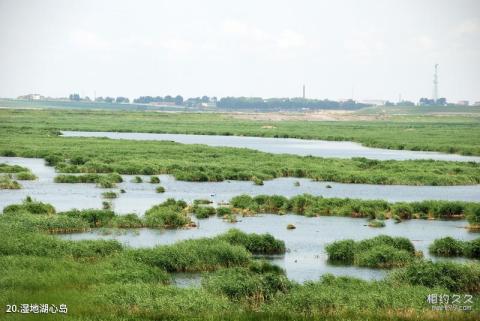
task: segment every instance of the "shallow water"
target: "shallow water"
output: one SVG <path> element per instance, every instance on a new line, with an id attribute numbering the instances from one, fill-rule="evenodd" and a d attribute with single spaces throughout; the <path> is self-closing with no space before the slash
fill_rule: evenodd
<path id="1" fill-rule="evenodd" d="M 134 212 L 142 215 L 148 208 L 169 198 L 183 199 L 188 202 L 198 199 L 209 199 L 215 203 L 228 201 L 234 196 L 241 194 L 257 195 L 262 194 L 277 194 L 289 197 L 305 193 L 327 197 L 344 197 L 364 199 L 384 199 L 390 201 L 411 201 L 433 199 L 475 201 L 480 201 L 480 185 L 462 186 L 414 186 L 390 185 L 347 184 L 328 182 L 316 182 L 308 179 L 280 178 L 269 181 L 265 181 L 263 186 L 255 185 L 249 181 L 199 182 L 192 182 L 178 181 L 168 175 L 159 175 L 161 181 L 160 185 L 165 186 L 166 192 L 161 194 L 154 192 L 157 185 L 148 183 L 150 176 L 141 176 L 145 183 L 131 183 L 133 176 L 123 174 L 124 182 L 119 184 L 117 189 L 101 189 L 92 184 L 84 184 L 54 183 L 55 172 L 53 168 L 46 166 L 43 159 L 39 159 L 11 157 L 0 157 L 0 163 L 15 164 L 28 167 L 39 179 L 34 181 L 20 181 L 23 187 L 19 190 L 0 190 L 0 209 L 8 205 L 21 202 L 27 195 L 41 201 L 51 203 L 60 211 L 76 208 L 101 208 L 103 199 L 101 193 L 109 190 L 118 191 L 122 188 L 127 192 L 112 201 L 115 211 L 122 214 Z M 301 186 L 294 186 L 298 180 Z M 325 188 L 328 184 L 333 188 Z"/>
<path id="2" fill-rule="evenodd" d="M 52 182 L 56 174 L 52 167 L 45 166 L 44 160 L 12 157 L 0 157 L 0 163 L 16 164 L 30 168 L 39 179 L 32 181 L 20 181 L 24 188 L 20 190 L 0 190 L 0 209 L 7 205 L 21 202 L 28 194 L 35 199 L 53 204 L 60 211 L 76 208 L 100 208 L 103 200 L 100 194 L 105 191 L 125 189 L 126 193 L 113 200 L 114 209 L 119 213 L 135 212 L 141 214 L 153 205 L 172 197 L 190 202 L 195 199 L 206 198 L 216 203 L 229 200 L 233 196 L 245 193 L 252 195 L 265 194 L 278 194 L 289 196 L 306 193 L 331 197 L 345 197 L 369 199 L 384 199 L 392 201 L 407 201 L 427 199 L 452 199 L 480 201 L 479 186 L 451 186 L 447 187 L 415 186 L 394 186 L 332 183 L 328 182 L 316 182 L 305 179 L 283 178 L 265 182 L 265 186 L 258 186 L 250 182 L 231 181 L 211 183 L 203 183 L 176 181 L 172 176 L 160 175 L 161 183 L 168 192 L 161 194 L 155 192 L 156 184 L 148 184 L 149 176 L 142 176 L 145 183 L 132 183 L 131 179 L 135 176 L 123 175 L 124 181 L 115 189 L 101 189 L 92 184 L 61 184 Z M 346 266 L 335 266 L 327 264 L 324 249 L 325 244 L 339 239 L 350 238 L 358 240 L 381 234 L 407 237 L 413 240 L 416 247 L 428 256 L 427 247 L 434 239 L 446 236 L 451 236 L 460 239 L 473 239 L 476 235 L 465 230 L 466 221 L 435 221 L 413 220 L 398 224 L 388 221 L 385 228 L 376 229 L 365 226 L 366 220 L 341 217 L 325 217 L 311 218 L 295 215 L 262 215 L 255 217 L 241 218 L 240 222 L 232 224 L 215 217 L 199 221 L 199 227 L 195 229 L 165 230 L 145 229 L 112 231 L 103 229 L 84 233 L 58 236 L 70 239 L 117 239 L 134 247 L 146 247 L 161 244 L 170 244 L 184 239 L 213 236 L 224 232 L 231 228 L 238 228 L 247 232 L 264 233 L 268 232 L 285 241 L 289 251 L 284 255 L 269 257 L 272 262 L 284 268 L 290 278 L 299 282 L 318 279 L 322 274 L 329 273 L 354 276 L 366 279 L 378 279 L 385 276 L 386 271 Z M 197 286 L 199 282 L 199 275 L 175 275 L 175 285 L 180 286 Z M 297 225 L 297 230 L 285 230 L 288 223 Z M 296 181 L 300 182 L 300 186 L 293 186 Z M 329 184 L 333 188 L 325 188 Z"/>
<path id="3" fill-rule="evenodd" d="M 172 141 L 184 144 L 202 144 L 212 146 L 218 146 L 248 148 L 270 153 L 283 154 L 291 154 L 303 156 L 311 155 L 312 156 L 341 158 L 364 157 L 371 159 L 389 160 L 428 159 L 450 161 L 467 161 L 480 162 L 480 157 L 472 156 L 466 156 L 434 152 L 383 149 L 366 147 L 358 143 L 345 141 L 305 140 L 301 139 L 285 138 L 248 137 L 240 136 L 202 135 L 172 134 L 136 133 L 103 132 L 62 131 L 63 136 L 68 137 L 106 137 L 112 139 L 147 140 Z"/>
<path id="4" fill-rule="evenodd" d="M 470 233 L 463 227 L 468 224 L 464 221 L 440 221 L 412 220 L 396 224 L 391 220 L 387 220 L 385 228 L 373 228 L 366 226 L 367 220 L 361 219 L 338 217 L 306 217 L 295 215 L 285 215 L 283 216 L 266 214 L 253 217 L 240 218 L 238 223 L 228 223 L 217 217 L 213 217 L 199 221 L 198 228 L 191 229 L 161 230 L 150 229 L 124 230 L 119 233 L 106 234 L 104 230 L 58 236 L 67 239 L 75 240 L 88 239 L 116 239 L 132 247 L 150 247 L 161 244 L 171 244 L 182 240 L 214 236 L 222 233 L 231 228 L 237 228 L 249 233 L 269 233 L 276 237 L 285 241 L 288 250 L 286 254 L 268 257 L 271 262 L 285 268 L 288 278 L 300 282 L 304 282 L 308 280 L 316 280 L 325 273 L 353 276 L 365 279 L 382 279 L 388 271 L 382 270 L 345 266 L 331 265 L 327 263 L 327 256 L 324 249 L 325 245 L 336 240 L 348 238 L 358 240 L 369 238 L 382 234 L 407 237 L 412 240 L 417 250 L 421 250 L 429 259 L 428 247 L 434 239 L 447 236 L 451 236 L 458 239 L 467 240 L 474 239 L 478 234 Z M 176 276 L 175 281 L 179 286 L 198 285 L 199 274 L 190 274 Z M 286 226 L 291 223 L 296 226 L 296 230 L 287 230 Z"/>

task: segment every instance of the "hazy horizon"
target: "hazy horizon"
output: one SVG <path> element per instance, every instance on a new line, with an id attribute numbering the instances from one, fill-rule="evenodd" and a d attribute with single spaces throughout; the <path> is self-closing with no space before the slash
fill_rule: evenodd
<path id="1" fill-rule="evenodd" d="M 225 1 L 70 1 L 48 0 L 44 1 L 0 0 L 0 97 L 12 97 L 32 93 L 55 97 L 65 97 L 74 92 L 84 96 L 125 96 L 130 98 L 149 95 L 215 96 L 300 97 L 305 83 L 307 98 L 330 99 L 378 99 L 398 101 L 400 94 L 402 99 L 416 101 L 421 97 L 432 97 L 434 64 L 439 63 L 439 95 L 454 103 L 459 100 L 480 101 L 480 2 L 473 0 L 450 1 L 446 0 L 336 1 L 244 1 L 233 4 Z"/>

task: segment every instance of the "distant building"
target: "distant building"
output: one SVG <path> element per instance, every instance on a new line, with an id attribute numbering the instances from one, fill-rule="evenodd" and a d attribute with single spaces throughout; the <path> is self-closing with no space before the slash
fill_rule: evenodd
<path id="1" fill-rule="evenodd" d="M 465 106 L 469 106 L 469 101 L 467 100 L 461 100 L 457 102 L 457 105 Z"/>
<path id="2" fill-rule="evenodd" d="M 27 94 L 29 95 L 20 96 L 16 99 L 29 100 L 43 100 L 45 97 L 39 94 Z"/>
<path id="3" fill-rule="evenodd" d="M 205 108 L 214 108 L 216 107 L 216 103 L 210 102 L 204 102 L 200 104 L 200 107 Z"/>
<path id="4" fill-rule="evenodd" d="M 368 105 L 379 106 L 386 106 L 384 105 L 388 102 L 386 100 L 372 99 L 367 99 L 369 100 L 365 100 L 357 101 L 357 103 L 360 103 Z"/>

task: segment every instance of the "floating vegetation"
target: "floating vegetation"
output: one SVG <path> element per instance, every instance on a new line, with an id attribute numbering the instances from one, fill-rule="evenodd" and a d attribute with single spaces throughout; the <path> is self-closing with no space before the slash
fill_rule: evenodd
<path id="1" fill-rule="evenodd" d="M 374 220 L 370 220 L 368 223 L 368 226 L 371 227 L 376 228 L 385 227 L 385 222 L 383 220 L 375 219 Z"/>
<path id="2" fill-rule="evenodd" d="M 112 207 L 112 203 L 107 201 L 103 201 L 102 204 L 102 208 L 105 210 L 110 210 Z"/>
<path id="3" fill-rule="evenodd" d="M 106 199 L 114 199 L 118 197 L 118 194 L 114 192 L 110 191 L 108 192 L 106 192 L 102 193 L 102 197 Z"/>
<path id="4" fill-rule="evenodd" d="M 161 183 L 160 182 L 160 181 L 159 177 L 155 176 L 151 176 L 150 179 L 150 183 L 155 184 Z"/>
<path id="5" fill-rule="evenodd" d="M 193 202 L 194 207 L 195 206 L 198 205 L 203 205 L 212 204 L 213 202 L 213 201 L 206 199 L 195 199 Z"/>
<path id="6" fill-rule="evenodd" d="M 143 181 L 141 177 L 139 176 L 135 176 L 132 180 L 131 182 L 134 183 L 142 183 Z"/>
<path id="7" fill-rule="evenodd" d="M 159 193 L 164 193 L 166 191 L 164 187 L 162 186 L 157 186 L 156 188 L 156 192 Z"/>

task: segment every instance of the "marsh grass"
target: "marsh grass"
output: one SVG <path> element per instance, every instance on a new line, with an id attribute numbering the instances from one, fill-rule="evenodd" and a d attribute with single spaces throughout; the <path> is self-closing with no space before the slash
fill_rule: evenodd
<path id="1" fill-rule="evenodd" d="M 20 189 L 22 188 L 21 184 L 16 181 L 12 179 L 10 175 L 4 175 L 0 174 L 0 189 Z"/>
<path id="2" fill-rule="evenodd" d="M 367 200 L 344 198 L 325 198 L 321 196 L 315 196 L 308 194 L 297 195 L 289 199 L 283 196 L 275 195 L 259 195 L 253 197 L 247 194 L 243 194 L 234 197 L 229 201 L 234 210 L 246 210 L 252 213 L 261 213 L 284 214 L 288 212 L 300 215 L 309 216 L 344 216 L 383 220 L 394 216 L 398 222 L 404 219 L 420 218 L 439 219 L 457 219 L 467 217 L 471 223 L 477 224 L 477 215 L 480 223 L 480 204 L 472 202 L 427 200 L 407 203 L 403 202 L 396 203 L 392 203 L 382 200 Z M 382 225 L 375 220 L 373 224 Z"/>
<path id="3" fill-rule="evenodd" d="M 38 178 L 34 174 L 29 171 L 22 171 L 24 172 L 19 172 L 15 174 L 15 178 L 18 180 L 35 180 Z"/>
<path id="4" fill-rule="evenodd" d="M 462 256 L 471 258 L 480 259 L 480 237 L 474 240 L 468 241 L 457 240 L 451 237 L 446 237 L 444 238 L 436 239 L 429 247 L 429 251 L 432 255 L 439 256 L 449 257 Z"/>
<path id="5" fill-rule="evenodd" d="M 32 214 L 36 214 L 51 215 L 55 214 L 56 212 L 55 208 L 51 204 L 40 202 L 41 201 L 36 201 L 29 197 L 28 197 L 20 204 L 14 204 L 7 206 L 3 208 L 3 214 L 12 214 L 24 212 Z"/>
<path id="6" fill-rule="evenodd" d="M 64 116 L 47 111 L 42 112 L 24 111 L 1 111 L 0 115 L 13 114 L 14 116 L 2 120 L 6 125 L 0 128 L 0 155 L 9 155 L 44 158 L 50 166 L 55 166 L 58 172 L 67 173 L 107 173 L 114 172 L 133 175 L 149 175 L 170 174 L 180 180 L 198 181 L 249 180 L 264 181 L 279 177 L 306 177 L 319 181 L 334 181 L 346 183 L 395 184 L 412 185 L 459 185 L 480 183 L 480 166 L 476 163 L 421 160 L 393 161 L 374 161 L 363 158 L 347 159 L 331 159 L 315 157 L 303 157 L 292 155 L 276 155 L 245 149 L 180 144 L 163 141 L 145 141 L 111 140 L 100 138 L 66 138 L 50 133 L 61 129 L 108 130 L 104 123 L 99 126 L 96 112 L 72 113 L 74 120 L 67 125 Z M 158 131 L 158 126 L 152 126 L 150 118 L 142 116 L 142 123 L 133 122 L 112 130 L 148 132 Z M 368 142 L 384 140 L 384 134 L 370 132 L 379 124 L 365 123 L 361 130 L 357 127 L 344 139 L 355 137 L 358 130 L 368 132 Z M 435 128 L 429 128 L 438 133 L 438 146 L 442 145 L 441 141 L 448 141 L 458 136 L 460 132 L 456 126 L 448 125 L 451 130 L 448 134 Z M 218 117 L 211 115 L 205 116 L 201 115 L 163 116 L 156 121 L 162 122 L 170 117 L 185 117 L 189 119 L 183 133 L 193 131 L 189 128 L 196 117 Z M 460 148 L 473 139 L 478 131 L 471 123 L 468 127 L 472 132 L 462 138 L 465 142 L 449 146 L 447 150 Z M 198 127 L 196 131 L 207 133 L 212 125 L 208 123 Z M 111 128 L 124 121 L 111 114 Z M 170 126 L 161 131 L 179 132 L 172 122 Z M 337 126 L 344 126 L 337 122 L 334 126 L 328 125 L 328 131 L 337 131 Z M 404 140 L 404 127 L 395 139 Z M 304 138 L 311 138 L 318 135 L 305 132 Z M 425 124 L 421 124 L 415 130 L 425 131 Z M 307 125 L 326 129 L 320 123 Z M 257 122 L 248 122 L 249 126 L 253 125 L 258 126 Z M 401 145 L 407 146 L 411 141 L 404 141 Z M 45 117 L 45 121 L 37 121 L 38 117 Z M 125 113 L 123 117 L 130 118 L 131 114 Z M 424 139 L 432 136 L 429 131 Z M 415 150 L 419 150 L 419 146 L 414 143 Z M 479 156 L 479 149 L 471 144 L 469 148 L 477 148 Z M 394 131 L 390 125 L 387 132 Z M 99 117 L 108 117 L 100 113 Z M 413 141 L 418 142 L 417 135 Z M 267 135 L 263 131 L 260 136 Z M 248 130 L 252 135 L 255 131 Z M 151 125 L 145 127 L 145 122 Z M 399 124 L 400 128 L 406 124 Z M 337 139 L 328 135 L 333 140 Z"/>
<path id="7" fill-rule="evenodd" d="M 241 245 L 253 254 L 284 254 L 286 250 L 285 244 L 283 241 L 276 239 L 270 234 L 258 234 L 252 233 L 248 234 L 241 231 L 237 229 L 230 229 L 230 230 L 217 238 L 226 241 L 231 244 L 236 245 Z"/>
<path id="8" fill-rule="evenodd" d="M 41 232 L 31 224 L 34 220 L 59 217 L 79 219 L 80 215 L 46 215 L 14 212 L 0 216 L 0 289 L 0 302 L 61 302 L 68 305 L 70 320 L 120 320 L 124 321 L 157 320 L 219 320 L 286 320 L 290 321 L 325 320 L 409 320 L 476 320 L 475 313 L 456 314 L 452 312 L 434 313 L 424 300 L 430 293 L 478 293 L 479 275 L 478 265 L 455 264 L 451 266 L 428 262 L 419 262 L 398 271 L 386 281 L 365 281 L 353 278 L 324 275 L 320 280 L 297 284 L 288 280 L 281 269 L 263 261 L 252 260 L 252 254 L 244 246 L 246 240 L 259 237 L 235 231 L 217 237 L 183 241 L 173 244 L 141 249 L 128 248 L 115 241 L 68 241 Z M 179 288 L 171 286 L 171 272 L 213 272 L 204 275 L 202 288 Z M 380 243 L 395 244 L 398 248 L 409 249 L 409 243 L 398 239 L 383 239 L 369 240 L 364 246 Z M 480 300 L 474 295 L 472 311 L 478 311 Z M 239 234 L 241 241 L 232 241 L 231 235 Z M 135 216 L 123 216 L 126 221 L 136 221 Z"/>
<path id="9" fill-rule="evenodd" d="M 216 214 L 216 210 L 214 207 L 210 206 L 208 206 L 194 205 L 192 209 L 195 216 L 199 219 L 203 219 L 207 218 Z"/>
<path id="10" fill-rule="evenodd" d="M 98 187 L 105 188 L 111 188 L 116 187 L 116 183 L 120 183 L 124 181 L 121 176 L 116 173 L 102 174 L 91 173 L 93 174 L 82 174 L 78 175 L 62 174 L 56 176 L 54 180 L 57 183 L 96 183 Z"/>
<path id="11" fill-rule="evenodd" d="M 156 184 L 160 183 L 160 179 L 156 176 L 151 176 L 150 181 L 151 184 Z"/>
<path id="12" fill-rule="evenodd" d="M 480 293 L 480 264 L 463 264 L 452 262 L 445 262 L 441 261 L 437 262 L 418 260 L 402 269 L 392 272 L 389 278 L 399 283 L 426 286 L 431 288 L 436 287 L 441 287 L 457 293 Z"/>
<path id="13" fill-rule="evenodd" d="M 164 202 L 160 204 L 154 206 L 145 212 L 145 222 L 148 227 L 161 228 L 176 228 L 186 226 L 192 222 L 186 210 L 187 204 L 183 201 L 177 201 L 173 199 L 169 199 Z"/>
<path id="14" fill-rule="evenodd" d="M 340 263 L 348 265 L 352 264 L 365 267 L 376 268 L 390 268 L 404 266 L 412 262 L 415 257 L 415 249 L 412 243 L 408 239 L 400 237 L 393 237 L 381 235 L 376 237 L 356 242 L 352 240 L 344 240 L 336 241 L 327 245 L 325 249 L 328 255 L 328 259 L 333 263 Z"/>
<path id="15" fill-rule="evenodd" d="M 155 190 L 156 190 L 157 193 L 163 193 L 167 190 L 162 186 L 157 186 Z"/>

